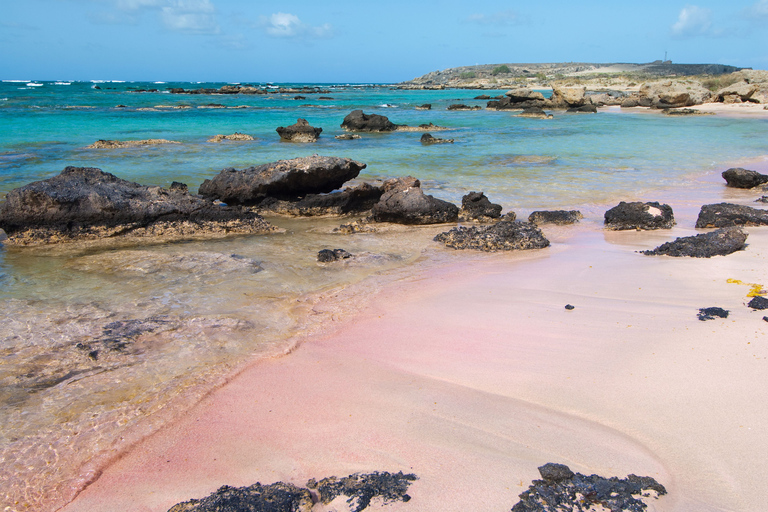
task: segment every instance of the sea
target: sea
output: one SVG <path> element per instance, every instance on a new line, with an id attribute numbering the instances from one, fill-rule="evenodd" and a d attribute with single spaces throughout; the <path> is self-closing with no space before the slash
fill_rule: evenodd
<path id="1" fill-rule="evenodd" d="M 0 248 L 0 510 L 56 510 L 98 475 L 100 469 L 132 444 L 162 427 L 250 361 L 289 354 L 300 336 L 330 326 L 338 316 L 351 315 L 378 278 L 399 279 L 416 265 L 438 265 L 454 255 L 431 240 L 449 227 L 388 227 L 375 233 L 339 234 L 333 229 L 356 218 L 267 218 L 280 230 L 270 234 L 141 246 L 83 246 L 75 244 L 37 248 Z M 314 154 L 352 158 L 368 165 L 351 184 L 407 176 L 419 178 L 426 193 L 458 204 L 469 191 L 480 191 L 522 220 L 534 209 L 582 210 L 586 222 L 599 226 L 605 208 L 623 200 L 653 200 L 658 190 L 687 187 L 693 180 L 711 179 L 730 166 L 768 156 L 768 123 L 767 119 L 708 115 L 676 117 L 641 109 L 607 108 L 594 115 L 556 112 L 551 120 L 522 118 L 516 112 L 447 110 L 453 104 L 485 107 L 487 101 L 477 95 L 500 96 L 506 91 L 438 90 L 404 90 L 388 84 L 246 84 L 265 90 L 266 95 L 172 94 L 169 89 L 218 89 L 228 83 L 3 80 L 0 84 L 0 202 L 11 189 L 58 175 L 66 166 L 96 167 L 132 182 L 167 187 L 174 181 L 186 183 L 191 191 L 226 167 L 242 168 Z M 358 140 L 337 140 L 344 117 L 355 109 L 387 116 L 393 123 L 414 126 L 431 123 L 446 129 L 430 133 L 455 142 L 422 146 L 420 132 L 365 134 Z M 316 143 L 282 143 L 275 128 L 294 124 L 299 117 L 324 130 Z M 118 140 L 168 139 L 179 143 L 108 150 L 87 148 L 99 139 Z M 343 248 L 357 257 L 333 264 L 317 262 L 318 250 Z M 208 142 L 215 134 L 251 134 L 253 141 Z M 324 305 L 343 295 L 347 298 L 333 309 Z M 415 108 L 430 103 L 430 111 Z"/>

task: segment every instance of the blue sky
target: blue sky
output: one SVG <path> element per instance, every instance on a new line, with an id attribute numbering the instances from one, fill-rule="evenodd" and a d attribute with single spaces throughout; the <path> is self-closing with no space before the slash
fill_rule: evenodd
<path id="1" fill-rule="evenodd" d="M 367 2 L 363 0 L 278 2 L 223 0 L 0 0 L 0 79 L 243 81 L 399 82 L 439 69 L 480 63 L 529 62 L 648 62 L 665 57 L 679 63 L 719 63 L 768 70 L 768 0 L 694 1 L 690 3 L 669 0 L 576 2 L 555 0 L 544 2 L 477 0 L 471 2 L 448 0 Z"/>

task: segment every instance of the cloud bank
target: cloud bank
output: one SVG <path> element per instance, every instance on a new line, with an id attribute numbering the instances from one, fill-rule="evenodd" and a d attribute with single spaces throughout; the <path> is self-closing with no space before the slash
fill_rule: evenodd
<path id="1" fill-rule="evenodd" d="M 329 38 L 333 36 L 333 29 L 331 25 L 327 23 L 319 26 L 312 26 L 302 22 L 295 14 L 277 12 L 268 17 L 264 16 L 260 17 L 260 25 L 269 36 L 279 38 L 314 39 Z"/>

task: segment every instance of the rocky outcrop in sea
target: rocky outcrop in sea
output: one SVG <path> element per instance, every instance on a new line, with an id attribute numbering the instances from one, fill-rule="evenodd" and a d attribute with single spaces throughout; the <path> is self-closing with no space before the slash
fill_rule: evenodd
<path id="1" fill-rule="evenodd" d="M 748 189 L 753 188 L 768 183 L 768 176 L 755 171 L 749 170 L 742 168 L 730 168 L 722 173 L 722 177 L 726 180 L 726 185 L 730 187 Z"/>
<path id="2" fill-rule="evenodd" d="M 612 208 L 605 212 L 604 217 L 604 224 L 607 229 L 616 230 L 629 230 L 633 229 L 642 230 L 669 229 L 675 224 L 672 208 L 668 205 L 655 202 L 626 202 L 622 201 L 617 206 Z"/>
<path id="3" fill-rule="evenodd" d="M 391 132 L 397 130 L 397 125 L 393 123 L 385 116 L 374 114 L 366 114 L 361 110 L 354 110 L 344 118 L 341 124 L 341 128 L 350 131 L 375 132 Z"/>
<path id="4" fill-rule="evenodd" d="M 462 197 L 462 204 L 459 213 L 459 220 L 466 220 L 492 221 L 501 217 L 502 206 L 490 202 L 483 192 L 476 192 L 472 191 Z"/>
<path id="5" fill-rule="evenodd" d="M 281 140 L 293 142 L 309 143 L 317 141 L 323 129 L 310 126 L 307 120 L 300 117 L 295 124 L 285 127 L 278 127 L 276 130 L 280 136 Z"/>
<path id="6" fill-rule="evenodd" d="M 416 225 L 445 223 L 454 222 L 458 219 L 459 208 L 453 204 L 433 197 L 424 193 L 421 188 L 419 179 L 408 177 L 387 181 L 384 185 L 384 192 L 379 201 L 372 207 L 371 218 L 376 222 L 387 222 Z"/>

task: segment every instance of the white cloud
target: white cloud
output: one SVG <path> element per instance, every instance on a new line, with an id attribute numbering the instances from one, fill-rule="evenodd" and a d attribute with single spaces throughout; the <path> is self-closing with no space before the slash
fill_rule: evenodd
<path id="1" fill-rule="evenodd" d="M 260 26 L 265 30 L 267 34 L 273 37 L 284 38 L 328 38 L 333 36 L 333 29 L 331 25 L 326 23 L 320 26 L 311 26 L 304 23 L 294 14 L 278 12 L 268 17 L 262 16 L 260 20 Z"/>
<path id="2" fill-rule="evenodd" d="M 671 29 L 672 35 L 680 38 L 708 35 L 715 35 L 715 32 L 712 28 L 712 10 L 692 5 L 686 5 L 680 12 L 677 22 L 672 25 Z"/>
<path id="3" fill-rule="evenodd" d="M 747 10 L 748 15 L 760 17 L 768 17 L 768 0 L 760 0 L 754 4 L 750 7 Z"/>
<path id="4" fill-rule="evenodd" d="M 467 22 L 482 25 L 487 25 L 506 26 L 519 24 L 521 20 L 519 16 L 516 12 L 509 10 L 501 11 L 490 15 L 479 13 L 470 15 L 466 20 Z"/>
<path id="5" fill-rule="evenodd" d="M 177 32 L 209 34 L 219 33 L 220 29 L 216 17 L 216 10 L 210 0 L 108 0 L 114 10 L 93 13 L 89 16 L 91 20 L 98 23 L 119 24 L 138 24 L 144 12 L 153 12 L 160 20 L 167 29 Z"/>

